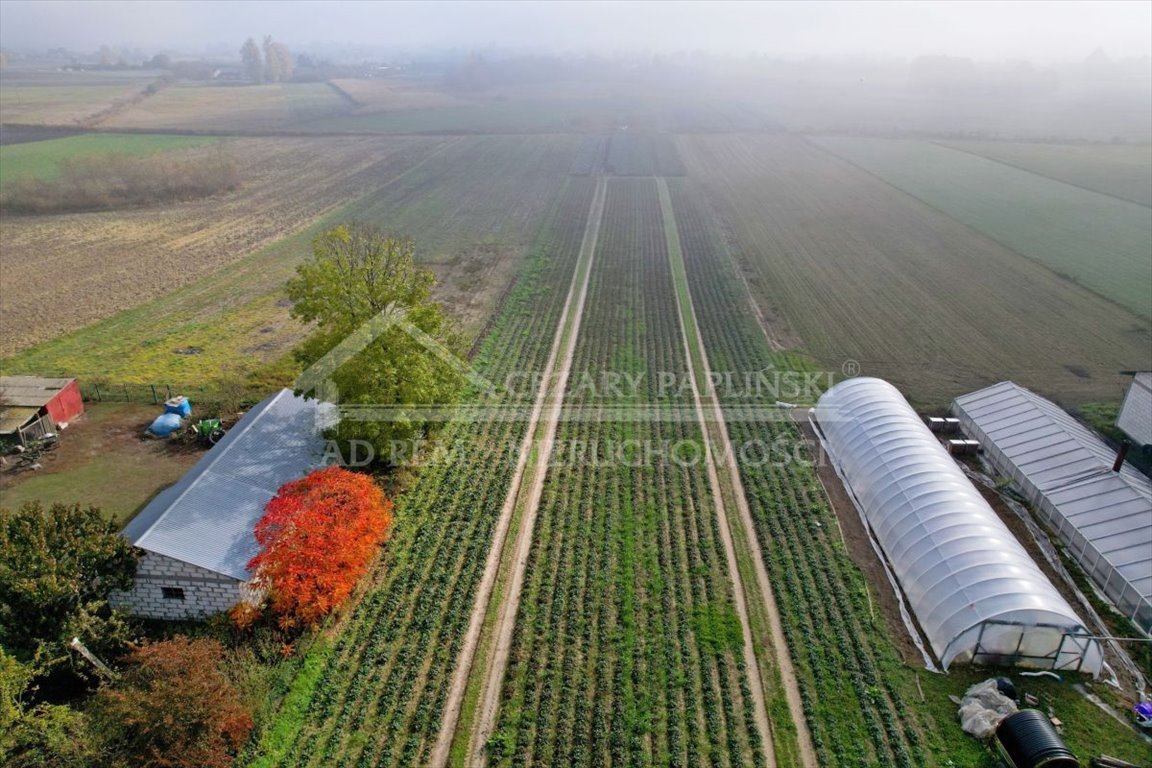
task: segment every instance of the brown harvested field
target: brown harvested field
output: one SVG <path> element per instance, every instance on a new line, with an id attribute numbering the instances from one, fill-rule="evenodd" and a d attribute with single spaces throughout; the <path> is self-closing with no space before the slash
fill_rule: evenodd
<path id="1" fill-rule="evenodd" d="M 859 361 L 861 373 L 889 378 L 918 405 L 940 406 L 957 394 L 1007 377 L 1067 404 L 1119 397 L 1124 382 L 1118 371 L 1152 366 L 1152 330 L 1147 322 L 1078 286 L 798 137 L 778 135 L 681 137 L 680 148 L 689 172 L 703 184 L 757 298 L 768 315 L 781 318 L 781 335 L 802 338 L 806 350 L 837 373 L 846 360 Z"/>
<path id="2" fill-rule="evenodd" d="M 241 374 L 282 358 L 307 330 L 291 318 L 281 288 L 310 250 L 310 239 L 324 228 L 354 218 L 415 238 L 418 260 L 438 273 L 435 296 L 446 303 L 469 340 L 484 330 L 527 252 L 547 246 L 535 238 L 568 180 L 566 172 L 580 140 L 576 137 L 482 137 L 439 139 L 325 139 L 322 145 L 303 139 L 259 140 L 272 143 L 283 142 L 314 155 L 337 146 L 410 148 L 357 172 L 361 193 L 308 222 L 302 220 L 244 258 L 232 259 L 183 287 L 169 287 L 158 281 L 147 281 L 126 259 L 119 262 L 134 282 L 159 292 L 148 302 L 131 292 L 120 292 L 127 308 L 85 327 L 38 344 L 0 362 L 7 372 L 53 373 L 131 383 L 202 383 L 227 371 Z M 66 276 L 58 285 L 60 295 L 71 296 Z M 46 323 L 61 308 L 45 310 Z M 115 238 L 111 232 L 108 248 L 114 252 Z"/>
<path id="3" fill-rule="evenodd" d="M 351 105 L 326 83 L 285 83 L 257 85 L 224 85 L 180 84 L 168 88 L 101 123 L 101 127 L 159 130 L 261 131 L 287 129 L 305 129 L 307 121 L 344 113 L 351 109 Z"/>
<path id="4" fill-rule="evenodd" d="M 47 125 L 74 125 L 108 109 L 117 103 L 125 102 L 138 94 L 150 83 L 156 80 L 156 73 L 104 73 L 14 72 L 0 75 L 0 122 Z"/>
<path id="5" fill-rule="evenodd" d="M 0 354 L 10 354 L 171 292 L 302 229 L 324 214 L 361 196 L 410 167 L 442 144 L 443 140 L 412 138 L 378 139 L 235 139 L 226 146 L 242 165 L 243 188 L 206 199 L 162 207 L 54 216 L 4 216 L 3 221 L 3 248 L 0 252 L 0 313 L 4 318 L 4 333 L 0 341 Z"/>

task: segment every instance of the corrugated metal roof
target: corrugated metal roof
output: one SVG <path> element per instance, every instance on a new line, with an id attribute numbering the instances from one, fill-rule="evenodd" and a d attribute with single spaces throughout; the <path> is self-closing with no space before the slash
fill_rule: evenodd
<path id="1" fill-rule="evenodd" d="M 1152 372 L 1141 372 L 1136 374 L 1125 396 L 1117 422 L 1117 426 L 1140 445 L 1152 444 Z"/>
<path id="2" fill-rule="evenodd" d="M 0 409 L 0 434 L 12 434 L 16 432 L 39 413 L 39 408 L 33 407 L 14 407 Z"/>
<path id="3" fill-rule="evenodd" d="M 1145 601 L 1152 600 L 1152 481 L 1126 463 L 1118 474 L 1111 471 L 1116 451 L 1057 405 L 1012 382 L 1003 382 L 957 398 L 952 407 L 963 420 L 970 420 L 1043 497 L 1090 543 Z"/>
<path id="4" fill-rule="evenodd" d="M 48 378 L 29 376 L 1 376 L 0 381 L 0 400 L 9 406 L 32 407 L 38 408 L 45 405 L 73 380 L 68 378 Z"/>
<path id="5" fill-rule="evenodd" d="M 320 415 L 326 404 L 298 398 L 287 388 L 251 409 L 180 481 L 157 496 L 125 528 L 122 534 L 138 547 L 244 581 L 250 578 L 246 565 L 258 550 L 253 531 L 267 503 L 284 483 L 297 479 L 320 465 L 325 445 L 320 433 Z"/>

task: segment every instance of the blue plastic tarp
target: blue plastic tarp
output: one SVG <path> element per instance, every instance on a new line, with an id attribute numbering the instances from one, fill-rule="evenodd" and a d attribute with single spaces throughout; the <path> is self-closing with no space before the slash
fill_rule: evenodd
<path id="1" fill-rule="evenodd" d="M 172 413 L 164 413 L 157 417 L 148 428 L 147 432 L 159 437 L 167 437 L 180 428 L 182 424 L 182 419 L 178 414 Z"/>

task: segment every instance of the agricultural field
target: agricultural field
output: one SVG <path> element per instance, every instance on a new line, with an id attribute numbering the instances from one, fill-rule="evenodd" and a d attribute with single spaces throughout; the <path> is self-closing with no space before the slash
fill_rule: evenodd
<path id="1" fill-rule="evenodd" d="M 43 125 L 75 125 L 135 96 L 156 79 L 155 73 L 128 72 L 123 73 L 51 72 L 31 72 L 5 71 L 0 77 L 0 122 Z"/>
<path id="2" fill-rule="evenodd" d="M 893 675 L 901 664 L 893 644 L 886 638 L 884 622 L 868 614 L 867 585 L 838 540 L 836 518 L 809 462 L 812 455 L 785 411 L 772 411 L 773 393 L 754 396 L 749 392 L 719 388 L 718 397 L 728 408 L 728 430 L 755 525 L 760 554 L 768 566 L 790 652 L 800 678 L 805 717 L 821 766 L 865 764 L 913 767 L 941 764 L 952 755 L 944 748 L 931 749 L 924 741 L 940 727 L 913 716 Z M 669 184 L 702 339 L 714 372 L 760 371 L 770 366 L 783 374 L 811 370 L 801 358 L 774 353 L 752 314 L 731 312 L 732 305 L 748 298 L 699 190 L 685 183 Z M 811 642 L 831 628 L 851 642 Z"/>
<path id="3" fill-rule="evenodd" d="M 679 156 L 673 139 L 670 135 L 619 131 L 608 137 L 608 143 L 604 166 L 609 174 L 623 176 L 682 176 L 685 172 L 683 164 Z"/>
<path id="4" fill-rule="evenodd" d="M 87 312 L 93 324 L 30 347 L 4 361 L 6 371 L 52 372 L 122 382 L 196 383 L 228 371 L 241 374 L 280 359 L 302 335 L 305 329 L 289 317 L 281 286 L 310 251 L 311 239 L 326 227 L 354 218 L 414 237 L 421 261 L 439 274 L 438 297 L 448 303 L 468 337 L 480 334 L 528 248 L 552 197 L 563 181 L 577 142 L 576 137 L 409 139 L 329 139 L 324 153 L 308 152 L 317 139 L 237 139 L 255 157 L 262 148 L 271 161 L 284 164 L 258 193 L 266 205 L 297 206 L 294 220 L 261 221 L 258 208 L 239 221 L 215 201 L 178 207 L 178 211 L 93 214 L 52 218 L 74 243 L 105 244 L 111 261 L 130 273 L 150 247 L 142 237 L 135 261 L 116 255 L 133 232 L 122 223 L 136 218 L 153 223 L 153 236 L 163 232 L 160 223 L 181 213 L 180 239 L 160 241 L 160 247 L 182 248 L 181 259 L 200 279 L 174 273 L 169 280 L 112 282 L 106 272 L 94 277 L 116 288 L 119 313 L 95 301 L 68 309 Z M 26 292 L 44 278 L 29 266 L 25 272 L 6 268 L 21 252 L 14 243 L 35 244 L 35 234 L 50 224 L 34 216 L 5 219 L 4 280 Z M 247 252 L 229 253 L 212 245 L 213 232 L 189 216 L 217 211 L 225 231 L 243 234 L 268 230 L 268 242 Z M 61 323 L 70 317 L 51 305 L 37 309 L 50 322 Z M 154 268 L 161 276 L 170 272 L 171 258 L 159 253 Z M 61 259 L 73 254 L 79 271 L 90 261 L 61 247 Z M 2 302 L 16 306 L 21 294 L 4 289 Z M 9 328 L 22 328 L 19 312 L 5 317 Z M 342 147 L 348 166 L 342 171 L 333 164 Z M 238 197 L 235 206 L 252 208 L 253 201 Z M 47 295 L 59 295 L 59 286 L 46 285 Z M 332 185 L 326 193 L 318 185 L 327 178 Z M 313 175 L 299 172 L 319 163 Z M 213 268 L 193 260 L 215 260 Z M 288 225 L 297 232 L 285 238 Z M 277 210 L 265 208 L 264 218 Z"/>
<path id="5" fill-rule="evenodd" d="M 139 156 L 209 146 L 221 142 L 218 138 L 205 137 L 161 135 L 87 134 L 62 138 L 0 146 L 0 191 L 5 183 L 19 179 L 52 179 L 58 176 L 60 163 L 77 159 L 85 159 L 113 153 Z"/>
<path id="6" fill-rule="evenodd" d="M 162 89 L 157 94 L 102 122 L 101 127 L 110 129 L 211 131 L 216 132 L 261 132 L 277 130 L 311 130 L 308 123 L 352 109 L 345 97 L 326 83 L 282 83 L 257 85 L 225 85 L 179 84 Z"/>
<path id="7" fill-rule="evenodd" d="M 682 89 L 672 88 L 666 83 L 583 82 L 575 79 L 554 84 L 493 87 L 479 92 L 455 92 L 432 84 L 399 80 L 362 80 L 338 79 L 331 83 L 355 102 L 350 111 L 307 123 L 306 130 L 339 133 L 508 133 L 609 132 L 621 129 L 643 132 L 759 131 L 774 125 L 764 114 L 738 98 L 696 94 L 696 98 L 685 100 Z"/>
<path id="8" fill-rule="evenodd" d="M 853 360 L 863 373 L 892 380 L 917 406 L 943 408 L 956 394 L 1008 378 L 1066 404 L 1119 398 L 1123 381 L 1117 372 L 1152 366 L 1148 320 L 1126 311 L 991 240 L 802 138 L 787 136 L 698 136 L 679 138 L 679 147 L 690 177 L 698 179 L 762 311 L 779 339 L 802 339 L 803 348 L 832 372 Z"/>
<path id="9" fill-rule="evenodd" d="M 608 764 L 757 765 L 765 763 L 763 733 L 758 727 L 742 647 L 741 619 L 737 613 L 712 492 L 701 462 L 621 460 L 612 449 L 630 444 L 674 446 L 686 456 L 703 456 L 703 439 L 695 423 L 674 416 L 692 403 L 689 391 L 663 392 L 657 372 L 683 379 L 687 368 L 656 186 L 651 180 L 614 180 L 609 183 L 605 215 L 565 407 L 587 409 L 587 417 L 562 422 L 545 485 L 514 632 L 496 729 L 487 741 L 489 765 L 604 765 Z M 641 387 L 621 393 L 591 391 L 586 383 L 610 371 L 644 380 Z M 565 453 L 565 447 L 593 446 L 603 454 L 582 457 Z M 650 415 L 614 417 L 598 410 L 622 407 Z"/>
<path id="10" fill-rule="evenodd" d="M 926 142 L 877 139 L 822 137 L 813 140 L 820 146 L 871 173 L 982 234 L 1113 301 L 1145 319 L 1152 318 L 1152 283 L 1149 277 L 1148 253 L 1152 253 L 1152 219 L 1146 206 L 1109 197 L 980 157 Z"/>
<path id="11" fill-rule="evenodd" d="M 444 108 L 470 106 L 470 101 L 455 94 L 451 94 L 441 90 L 433 89 L 418 81 L 410 81 L 387 78 L 377 79 L 347 79 L 341 78 L 330 81 L 332 85 L 340 90 L 357 105 L 356 114 L 368 114 L 377 112 Z"/>
<path id="12" fill-rule="evenodd" d="M 855 524 L 852 506 L 835 510 L 812 463 L 820 457 L 793 422 L 789 412 L 772 409 L 776 393 L 717 387 L 717 397 L 723 402 L 732 451 L 755 522 L 757 544 L 769 570 L 789 650 L 799 680 L 805 718 L 821 766 L 856 765 L 905 766 L 992 766 L 993 759 L 959 729 L 947 695 L 988 676 L 986 672 L 959 669 L 945 677 L 923 672 L 894 611 L 880 610 L 888 585 L 867 580 L 849 553 L 844 531 Z M 777 352 L 752 314 L 731 311 L 749 299 L 703 193 L 690 180 L 668 180 L 696 316 L 712 373 L 773 370 L 783 375 L 812 373 L 812 363 L 794 354 Z M 1070 745 L 1082 755 L 1105 750 L 1140 763 L 1151 754 L 1124 727 L 1098 715 L 1092 705 L 1062 685 L 1037 684 L 1029 687 L 1064 717 L 1079 720 L 1083 726 L 1065 734 Z M 831 631 L 841 642 L 826 641 Z"/>
<path id="13" fill-rule="evenodd" d="M 4 217 L 4 248 L 0 258 L 0 309 L 6 318 L 6 332 L 0 344 L 0 355 L 9 355 L 175 291 L 309 225 L 318 218 L 370 192 L 377 185 L 403 172 L 436 146 L 437 142 L 415 139 L 378 142 L 367 140 L 324 141 L 321 153 L 315 140 L 236 139 L 220 145 L 239 162 L 243 186 L 238 190 L 195 201 L 160 207 L 65 215 Z"/>
<path id="14" fill-rule="evenodd" d="M 950 144 L 769 134 L 765 114 L 722 95 L 681 100 L 602 84 L 497 89 L 479 99 L 402 81 L 342 80 L 327 84 L 169 87 L 107 119 L 131 130 L 308 133 L 300 136 L 89 135 L 0 148 L 4 179 L 52 176 L 60 160 L 106 153 L 229 152 L 242 166 L 243 188 L 202 201 L 87 214 L 3 217 L 0 283 L 3 372 L 76 375 L 86 383 L 203 385 L 238 377 L 257 390 L 289 383 L 297 372 L 289 351 L 307 330 L 291 318 L 281 289 L 324 228 L 355 219 L 416 239 L 417 261 L 437 273 L 436 292 L 472 345 L 471 362 L 498 390 L 472 390 L 422 461 L 386 481 L 397 494 L 393 534 L 355 603 L 310 642 L 276 716 L 260 724 L 238 763 L 255 768 L 351 766 L 703 765 L 796 768 L 991 768 L 991 755 L 960 731 L 948 696 L 989 675 L 984 669 L 930 676 L 904 633 L 859 522 L 829 480 L 798 416 L 831 380 L 855 372 L 889 378 L 921 409 L 941 409 L 954 395 L 1007 377 L 1069 405 L 1118 399 L 1125 379 L 1117 371 L 1152 367 L 1152 327 L 1139 309 L 1152 241 L 1133 148 Z M 128 439 L 146 407 L 101 404 L 77 427 L 73 462 L 3 488 L 13 498 L 73 499 L 79 488 L 121 519 L 192 461 Z M 1147 762 L 1142 745 L 1062 684 L 1028 683 L 1068 724 L 1069 745 Z M 740 377 L 763 373 L 815 383 L 809 390 L 749 393 Z M 1101 275 L 1074 273 L 1089 250 Z M 704 386 L 730 373 L 737 389 Z"/>
<path id="15" fill-rule="evenodd" d="M 503 390 L 488 401 L 478 392 L 458 420 L 447 426 L 441 442 L 453 451 L 450 457 L 425 465 L 414 488 L 400 499 L 390 546 L 373 579 L 373 587 L 331 645 L 320 646 L 303 664 L 312 672 L 299 676 L 276 721 L 256 741 L 249 757 L 251 766 L 410 765 L 425 764 L 440 724 L 442 709 L 500 507 L 504 504 L 526 423 L 520 420 L 482 418 L 487 406 L 523 404 L 532 393 Z M 515 282 L 474 361 L 479 373 L 498 383 L 512 373 L 543 370 L 553 334 L 539 330 L 555 328 L 568 293 L 594 188 L 592 180 L 571 178 L 556 191 Z"/>
<path id="16" fill-rule="evenodd" d="M 1145 144 L 1099 144 L 1077 145 L 1037 144 L 1017 142 L 967 141 L 943 141 L 938 143 L 951 148 L 977 155 L 1079 187 L 1144 205 L 1152 207 L 1152 146 Z"/>

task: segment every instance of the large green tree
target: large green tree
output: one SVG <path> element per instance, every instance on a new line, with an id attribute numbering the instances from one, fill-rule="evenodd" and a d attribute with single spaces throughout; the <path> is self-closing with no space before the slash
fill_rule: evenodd
<path id="1" fill-rule="evenodd" d="M 107 605 L 110 591 L 131 587 L 138 563 L 137 553 L 118 532 L 118 527 L 93 506 L 54 504 L 46 510 L 39 502 L 28 503 L 16 510 L 0 508 L 0 646 L 22 660 L 36 659 L 47 669 L 69 658 L 68 642 L 78 636 L 94 651 L 114 651 L 128 638 L 125 624 Z"/>
<path id="2" fill-rule="evenodd" d="M 429 424 L 417 406 L 442 406 L 452 403 L 462 388 L 461 340 L 441 306 L 430 298 L 435 275 L 416 266 L 412 239 L 387 235 L 366 224 L 348 224 L 333 228 L 314 240 L 312 259 L 298 267 L 296 276 L 286 285 L 287 294 L 293 303 L 292 315 L 317 329 L 297 350 L 298 359 L 308 367 L 358 337 L 357 352 L 325 376 L 336 387 L 341 404 L 382 407 L 385 411 L 370 419 L 343 419 L 335 430 L 336 438 L 366 440 L 376 448 L 377 458 L 388 462 L 394 444 L 423 436 Z M 381 317 L 391 317 L 396 321 L 381 323 Z"/>
<path id="3" fill-rule="evenodd" d="M 0 648 L 0 764 L 8 768 L 87 768 L 95 764 L 96 754 L 89 738 L 84 715 L 67 706 L 44 703 L 30 704 L 26 702 L 32 692 L 36 672 L 32 666 L 23 664 Z"/>

